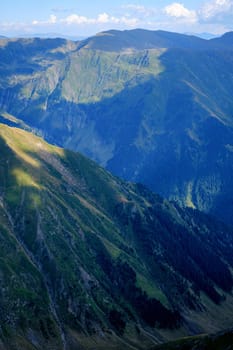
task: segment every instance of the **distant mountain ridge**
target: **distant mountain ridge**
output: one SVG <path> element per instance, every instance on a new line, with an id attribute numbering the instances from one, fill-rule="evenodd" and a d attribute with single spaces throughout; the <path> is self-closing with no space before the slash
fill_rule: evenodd
<path id="1" fill-rule="evenodd" d="M 77 43 L 61 39 L 18 39 L 1 40 L 0 57 L 0 108 L 3 115 L 10 115 L 26 124 L 51 142 L 70 149 L 81 151 L 115 174 L 128 180 L 144 183 L 154 191 L 183 205 L 199 209 L 217 216 L 229 223 L 233 223 L 232 215 L 233 205 L 233 183 L 231 178 L 233 159 L 233 121 L 232 117 L 233 71 L 232 51 L 233 38 L 232 31 L 218 38 L 206 40 L 192 36 L 162 31 L 150 31 L 138 29 L 129 31 L 107 31 Z"/>
<path id="2" fill-rule="evenodd" d="M 1 36 L 0 34 L 0 38 L 10 39 L 11 38 L 44 38 L 42 39 L 60 38 L 73 41 L 78 41 L 83 40 L 87 37 L 85 36 L 81 36 L 77 35 L 77 36 L 61 34 L 62 33 L 32 33 L 28 34 L 24 33 L 18 33 L 17 35 Z"/>
<path id="3" fill-rule="evenodd" d="M 56 33 L 48 33 L 43 34 L 37 33 L 26 36 L 20 36 L 19 38 L 31 39 L 36 38 L 45 39 L 56 39 L 58 38 L 75 41 L 81 41 L 80 46 L 92 49 L 97 49 L 105 51 L 113 51 L 122 50 L 128 48 L 139 50 L 158 48 L 165 48 L 169 49 L 173 48 L 192 49 L 204 49 L 208 48 L 217 49 L 224 46 L 228 47 L 233 44 L 232 32 L 227 32 L 221 36 L 206 38 L 193 34 L 184 34 L 162 30 L 155 30 L 155 31 L 143 29 L 135 29 L 131 30 L 126 30 L 122 31 L 116 30 L 110 30 L 101 32 L 93 36 L 86 38 L 80 36 L 74 37 L 62 36 Z M 6 39 L 10 40 L 13 39 L 5 36 L 0 36 L 1 39 Z"/>
<path id="4" fill-rule="evenodd" d="M 217 38 L 209 39 L 208 40 L 194 35 L 179 34 L 179 33 L 165 31 L 161 30 L 153 31 L 142 29 L 137 29 L 133 30 L 128 30 L 122 31 L 112 30 L 100 33 L 83 41 L 81 46 L 91 49 L 97 49 L 105 51 L 114 51 L 123 50 L 127 48 L 132 48 L 138 50 L 143 50 L 157 48 L 164 48 L 169 49 L 173 48 L 188 49 L 219 49 L 226 45 L 228 47 L 233 44 L 232 32 L 226 33 L 222 36 Z"/>
<path id="5" fill-rule="evenodd" d="M 194 36 L 190 36 L 190 37 L 186 35 L 163 31 L 152 31 L 141 29 L 137 29 L 133 30 L 129 30 L 121 31 L 114 30 L 100 33 L 95 36 L 85 40 L 82 44 L 85 47 L 92 49 L 100 49 L 106 51 L 111 51 L 122 50 L 126 48 L 131 48 L 139 50 L 149 49 L 156 48 L 169 48 L 176 47 L 189 48 L 193 47 L 198 48 L 204 47 L 204 39 L 199 38 Z"/>

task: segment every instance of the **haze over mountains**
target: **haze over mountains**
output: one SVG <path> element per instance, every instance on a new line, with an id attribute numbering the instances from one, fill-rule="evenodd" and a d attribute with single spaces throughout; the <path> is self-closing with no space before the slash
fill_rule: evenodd
<path id="1" fill-rule="evenodd" d="M 78 42 L 61 39 L 0 39 L 0 229 L 1 238 L 0 279 L 0 349 L 107 349 L 148 349 L 161 342 L 183 336 L 218 331 L 232 326 L 233 310 L 232 288 L 233 242 L 232 219 L 233 171 L 233 32 L 227 33 L 221 37 L 208 40 L 196 37 L 161 31 L 153 32 L 140 29 L 123 32 L 112 30 Z M 231 332 L 211 338 L 199 338 L 183 344 L 187 350 L 210 343 L 227 347 L 232 336 Z M 94 162 L 73 151 L 79 151 L 96 161 L 111 172 L 106 171 Z M 30 132 L 43 136 L 46 140 L 63 148 L 52 146 Z M 223 222 L 199 212 L 195 208 L 214 215 Z M 123 179 L 129 180 L 140 184 L 124 183 Z M 179 345 L 171 343 L 171 349 Z"/>
<path id="2" fill-rule="evenodd" d="M 20 33 L 16 35 L 10 35 L 0 36 L 0 38 L 21 38 L 41 38 L 45 39 L 52 38 L 61 38 L 69 40 L 76 41 L 84 40 L 87 37 L 85 36 L 79 36 L 65 35 L 57 33 L 49 32 L 51 33 L 36 33 L 30 34 Z"/>

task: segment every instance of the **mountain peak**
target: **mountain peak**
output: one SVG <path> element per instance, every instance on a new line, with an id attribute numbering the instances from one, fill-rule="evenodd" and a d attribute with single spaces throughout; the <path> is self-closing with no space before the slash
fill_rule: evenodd
<path id="1" fill-rule="evenodd" d="M 122 31 L 116 30 L 111 30 L 99 33 L 95 36 L 83 41 L 83 46 L 87 48 L 103 50 L 110 51 L 115 51 L 122 50 L 128 48 L 139 50 L 157 48 L 199 48 L 204 46 L 204 39 L 199 38 L 194 36 L 182 34 L 160 30 L 154 31 L 142 29 L 135 29 L 131 30 L 126 30 Z"/>

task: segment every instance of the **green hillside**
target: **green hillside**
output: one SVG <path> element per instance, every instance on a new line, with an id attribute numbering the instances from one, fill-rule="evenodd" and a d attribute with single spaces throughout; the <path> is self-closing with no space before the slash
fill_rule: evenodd
<path id="1" fill-rule="evenodd" d="M 233 277 L 231 271 L 233 265 L 232 254 L 233 237 L 232 230 L 199 212 L 190 209 L 184 210 L 153 194 L 141 185 L 127 183 L 114 177 L 93 162 L 76 153 L 52 146 L 27 131 L 0 124 L 0 254 L 0 336 L 2 349 L 127 349 L 147 349 L 155 344 L 182 336 L 206 332 L 213 332 L 231 326 L 233 314 L 233 302 L 232 295 Z"/>
<path id="2" fill-rule="evenodd" d="M 233 88 L 232 33 L 227 33 L 219 38 L 205 40 L 192 36 L 160 31 L 148 31 L 139 29 L 128 31 L 107 31 L 77 43 L 60 39 L 0 39 L 0 108 L 2 116 L 0 121 L 15 126 L 7 120 L 6 115 L 16 118 L 18 126 L 25 128 L 25 123 L 32 130 L 45 138 L 50 142 L 66 148 L 79 151 L 90 157 L 116 175 L 129 180 L 143 183 L 154 191 L 169 199 L 176 200 L 180 205 L 192 207 L 212 214 L 231 224 L 233 205 L 231 200 L 233 193 L 232 172 L 233 104 L 232 100 Z"/>

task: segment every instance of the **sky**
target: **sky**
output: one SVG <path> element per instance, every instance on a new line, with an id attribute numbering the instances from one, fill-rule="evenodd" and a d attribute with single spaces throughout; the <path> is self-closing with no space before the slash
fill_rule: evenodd
<path id="1" fill-rule="evenodd" d="M 17 36 L 50 33 L 54 33 L 67 36 L 78 37 L 87 37 L 95 34 L 99 32 L 111 29 L 118 29 L 123 30 L 127 29 L 142 28 L 153 30 L 165 30 L 183 33 L 211 33 L 217 35 L 233 30 L 233 0 L 194 0 L 180 1 L 164 0 L 146 0 L 142 1 L 136 0 L 58 0 L 6 0 L 1 2 L 0 9 L 0 35 L 9 36 Z"/>

